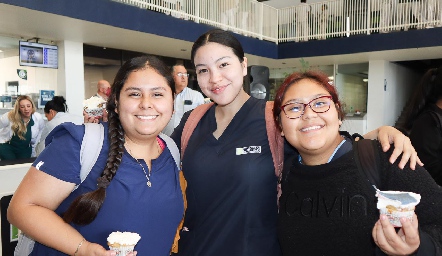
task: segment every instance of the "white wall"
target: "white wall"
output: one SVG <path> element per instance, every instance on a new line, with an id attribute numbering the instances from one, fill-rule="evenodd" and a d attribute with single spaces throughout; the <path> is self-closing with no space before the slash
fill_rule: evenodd
<path id="1" fill-rule="evenodd" d="M 367 101 L 367 130 L 370 131 L 384 125 L 389 125 L 393 126 L 401 113 L 411 94 L 413 89 L 417 84 L 420 78 L 419 74 L 414 72 L 407 68 L 394 63 L 382 60 L 369 61 L 368 103 Z M 384 84 L 386 84 L 386 87 L 384 91 Z"/>
<path id="2" fill-rule="evenodd" d="M 117 72 L 119 68 L 118 66 L 107 67 L 93 66 L 87 65 L 89 66 L 85 66 L 84 71 L 84 76 L 85 82 L 84 80 L 85 88 L 85 99 L 89 98 L 97 93 L 97 85 L 98 81 L 103 79 L 106 80 L 112 85 L 114 79 Z"/>
<path id="3" fill-rule="evenodd" d="M 6 85 L 8 81 L 19 81 L 19 94 L 38 93 L 40 90 L 45 89 L 43 90 L 51 89 L 55 90 L 57 86 L 57 69 L 41 68 L 22 66 L 19 65 L 18 49 L 17 52 L 17 56 L 12 56 L 0 59 L 0 95 L 7 93 L 6 92 Z M 27 71 L 27 80 L 21 79 L 17 73 L 17 69 L 23 69 Z M 57 89 L 56 92 L 57 95 Z"/>
<path id="4" fill-rule="evenodd" d="M 84 82 L 84 66 L 83 47 L 83 43 L 70 41 L 65 40 L 65 41 L 58 42 L 59 55 L 58 84 L 57 84 L 60 95 L 65 95 L 67 104 L 69 108 L 69 112 L 73 114 L 82 116 L 83 112 L 83 101 L 85 97 L 84 93 L 85 89 Z"/>

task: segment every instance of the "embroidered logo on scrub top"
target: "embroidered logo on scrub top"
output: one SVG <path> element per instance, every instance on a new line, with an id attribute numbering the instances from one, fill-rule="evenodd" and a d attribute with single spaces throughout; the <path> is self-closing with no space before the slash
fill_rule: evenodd
<path id="1" fill-rule="evenodd" d="M 257 153 L 261 153 L 261 146 L 247 146 L 249 147 L 236 148 L 236 155 L 241 155 Z"/>
<path id="2" fill-rule="evenodd" d="M 44 163 L 45 162 L 41 161 L 35 166 L 36 168 L 36 169 L 40 170 L 40 168 Z"/>

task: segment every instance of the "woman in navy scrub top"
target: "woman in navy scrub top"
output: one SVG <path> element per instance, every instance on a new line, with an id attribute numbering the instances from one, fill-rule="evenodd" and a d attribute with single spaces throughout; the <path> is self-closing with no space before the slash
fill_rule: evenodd
<path id="1" fill-rule="evenodd" d="M 178 177 L 179 171 L 169 149 L 163 140 L 158 136 L 170 120 L 173 112 L 173 99 L 174 85 L 170 70 L 161 60 L 151 56 L 144 56 L 131 59 L 124 64 L 117 73 L 107 105 L 109 116 L 109 123 L 104 123 L 105 133 L 102 150 L 91 172 L 80 186 L 72 192 L 75 185 L 80 183 L 79 175 L 80 165 L 80 147 L 84 132 L 84 126 L 67 123 L 55 128 L 49 136 L 55 137 L 36 160 L 26 175 L 12 198 L 8 211 L 8 220 L 37 241 L 31 255 L 104 255 L 115 255 L 115 252 L 108 250 L 107 238 L 110 233 L 116 231 L 137 232 L 142 237 L 135 247 L 139 255 L 169 255 L 177 227 L 183 215 L 183 199 Z"/>
<path id="2" fill-rule="evenodd" d="M 277 234 L 277 182 L 267 136 L 264 111 L 266 102 L 251 97 L 243 90 L 243 77 L 247 75 L 247 59 L 240 43 L 231 33 L 221 30 L 211 30 L 198 38 L 191 51 L 191 59 L 195 66 L 199 85 L 203 93 L 215 103 L 200 120 L 189 141 L 182 164 L 183 173 L 187 181 L 187 188 L 186 192 L 188 205 L 185 216 L 184 225 L 180 233 L 178 255 L 195 256 L 241 256 L 246 255 L 261 256 L 276 256 L 281 255 Z M 390 128 L 384 128 L 397 137 L 397 142 L 401 149 L 405 141 L 408 146 L 402 166 L 407 162 L 411 154 L 415 165 L 416 155 L 408 139 L 399 132 Z M 189 111 L 171 136 L 179 146 L 185 121 L 188 117 Z M 395 152 L 395 159 L 400 152 Z M 388 139 L 383 142 L 389 145 Z"/>

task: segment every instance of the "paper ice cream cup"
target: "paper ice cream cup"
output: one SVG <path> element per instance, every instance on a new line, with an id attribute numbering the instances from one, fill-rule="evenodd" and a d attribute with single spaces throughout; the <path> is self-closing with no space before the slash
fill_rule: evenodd
<path id="1" fill-rule="evenodd" d="M 113 232 L 108 236 L 107 240 L 110 250 L 112 250 L 116 252 L 118 256 L 125 256 L 131 252 L 133 252 L 135 246 L 141 238 L 138 233 L 127 232 L 123 232 L 115 231 L 117 232 Z"/>
<path id="2" fill-rule="evenodd" d="M 377 190 L 376 197 L 378 197 L 378 201 L 377 206 L 381 214 L 385 214 L 392 225 L 396 227 L 402 227 L 400 220 L 400 218 L 404 217 L 412 221 L 416 205 L 420 202 L 421 196 L 418 194 L 412 192 L 392 191 L 383 191 Z"/>
<path id="3" fill-rule="evenodd" d="M 100 117 L 103 116 L 103 112 L 106 106 L 106 102 L 102 99 L 97 97 L 93 97 L 89 99 L 83 101 L 83 108 L 86 113 L 90 116 L 96 117 Z"/>
<path id="4" fill-rule="evenodd" d="M 117 256 L 125 256 L 130 253 L 133 252 L 135 245 L 125 245 L 113 244 L 109 244 L 109 246 L 110 250 L 115 251 Z"/>

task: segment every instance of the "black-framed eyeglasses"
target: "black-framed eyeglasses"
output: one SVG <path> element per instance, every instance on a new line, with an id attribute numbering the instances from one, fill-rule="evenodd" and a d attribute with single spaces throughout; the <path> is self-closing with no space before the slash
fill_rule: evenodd
<path id="1" fill-rule="evenodd" d="M 189 77 L 189 73 L 182 73 L 180 72 L 176 74 L 178 77 Z"/>
<path id="2" fill-rule="evenodd" d="M 282 111 L 283 111 L 287 118 L 291 119 L 295 119 L 299 118 L 304 114 L 305 110 L 305 109 L 308 105 L 315 113 L 322 113 L 327 112 L 330 108 L 331 103 L 332 104 L 333 100 L 332 96 L 328 95 L 324 95 L 326 96 L 321 96 L 311 100 L 311 101 L 305 104 L 303 103 L 294 102 L 288 103 L 280 107 Z"/>

